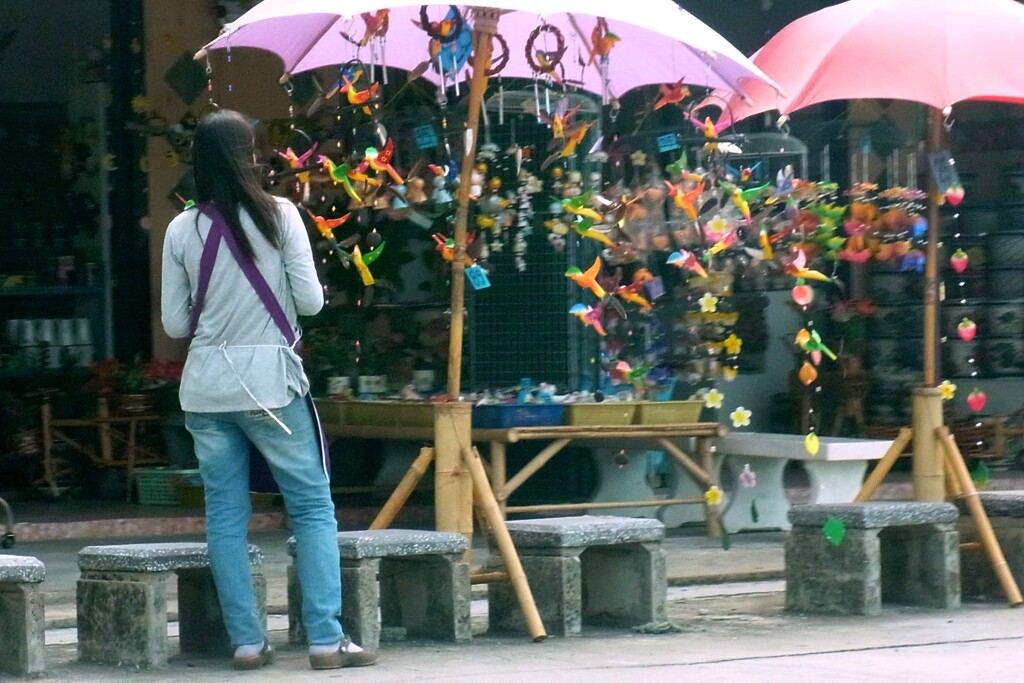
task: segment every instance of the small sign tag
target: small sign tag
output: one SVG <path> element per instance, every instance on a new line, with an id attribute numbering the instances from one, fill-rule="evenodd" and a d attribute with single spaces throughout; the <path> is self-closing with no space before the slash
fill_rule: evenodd
<path id="1" fill-rule="evenodd" d="M 418 149 L 423 149 L 436 148 L 438 145 L 438 139 L 435 131 L 432 125 L 424 124 L 413 128 L 415 143 Z"/>
<path id="2" fill-rule="evenodd" d="M 465 274 L 474 290 L 478 290 L 488 288 L 491 284 L 488 279 L 486 271 L 479 265 L 473 265 L 465 270 Z"/>
<path id="3" fill-rule="evenodd" d="M 955 161 L 948 150 L 938 150 L 928 154 L 928 160 L 930 169 L 938 190 L 938 194 L 945 194 L 952 186 L 960 185 L 960 180 L 955 165 Z"/>
<path id="4" fill-rule="evenodd" d="M 656 139 L 657 148 L 659 152 L 669 152 L 680 148 L 677 138 L 676 133 L 666 133 L 668 134 L 659 135 Z"/>
<path id="5" fill-rule="evenodd" d="M 651 300 L 656 300 L 665 294 L 665 288 L 661 276 L 657 276 L 652 279 L 645 282 L 645 287 L 647 290 Z"/>

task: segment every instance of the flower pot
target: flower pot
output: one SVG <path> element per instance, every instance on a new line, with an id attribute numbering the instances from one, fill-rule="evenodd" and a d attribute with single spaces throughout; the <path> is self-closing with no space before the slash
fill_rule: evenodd
<path id="1" fill-rule="evenodd" d="M 151 393 L 139 392 L 141 393 L 125 393 L 119 395 L 116 402 L 117 408 L 122 413 L 135 415 L 139 414 L 152 413 L 155 405 L 155 396 Z"/>

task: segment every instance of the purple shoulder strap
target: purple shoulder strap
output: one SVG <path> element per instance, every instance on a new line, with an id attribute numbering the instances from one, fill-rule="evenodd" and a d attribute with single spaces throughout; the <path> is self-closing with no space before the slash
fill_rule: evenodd
<path id="1" fill-rule="evenodd" d="M 220 242 L 224 240 L 236 261 L 289 345 L 293 345 L 296 340 L 295 334 L 280 303 L 274 295 L 267 282 L 254 263 L 245 258 L 241 251 L 237 241 L 220 212 L 212 206 L 208 206 L 201 211 L 211 219 L 212 223 L 201 258 L 196 300 L 191 311 L 190 333 L 194 335 L 198 325 L 198 320 L 203 308 L 212 272 Z"/>
<path id="2" fill-rule="evenodd" d="M 244 257 L 236 240 L 219 211 L 210 204 L 201 211 L 213 220 L 201 257 L 196 300 L 191 311 L 190 336 L 194 336 L 205 300 L 213 268 L 221 240 L 226 242 L 233 256 L 280 330 L 289 345 L 294 345 L 296 338 L 295 334 L 280 303 L 274 295 L 266 280 L 255 265 Z M 328 444 L 320 422 L 317 410 L 310 393 L 306 393 L 305 399 L 313 420 L 322 469 L 328 478 L 330 470 Z"/>

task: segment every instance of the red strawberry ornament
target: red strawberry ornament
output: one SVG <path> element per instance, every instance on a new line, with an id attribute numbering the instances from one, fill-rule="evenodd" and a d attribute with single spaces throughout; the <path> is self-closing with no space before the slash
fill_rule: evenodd
<path id="1" fill-rule="evenodd" d="M 812 302 L 814 298 L 814 293 L 813 288 L 806 284 L 798 284 L 792 288 L 791 293 L 793 301 L 800 306 L 806 306 Z"/>
<path id="2" fill-rule="evenodd" d="M 958 325 L 957 328 L 957 334 L 963 341 L 968 342 L 972 341 L 975 337 L 977 329 L 976 324 L 965 316 Z"/>
<path id="3" fill-rule="evenodd" d="M 954 271 L 961 274 L 967 268 L 969 261 L 968 254 L 961 249 L 957 249 L 950 257 L 950 264 Z"/>
<path id="4" fill-rule="evenodd" d="M 978 389 L 973 389 L 966 400 L 968 407 L 973 411 L 977 412 L 983 409 L 987 401 L 987 395 L 982 391 Z"/>
<path id="5" fill-rule="evenodd" d="M 961 184 L 953 184 L 945 191 L 945 200 L 952 206 L 958 206 L 962 201 L 965 194 L 965 190 Z"/>

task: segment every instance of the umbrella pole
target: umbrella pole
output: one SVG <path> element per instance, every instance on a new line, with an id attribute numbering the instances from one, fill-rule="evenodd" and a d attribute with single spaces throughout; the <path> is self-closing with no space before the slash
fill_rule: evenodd
<path id="1" fill-rule="evenodd" d="M 449 402 L 445 408 L 435 406 L 435 525 L 438 530 L 458 532 L 472 538 L 472 481 L 466 474 L 462 453 L 472 442 L 469 404 L 459 404 L 464 320 L 466 239 L 468 215 L 469 190 L 475 157 L 481 104 L 487 83 L 486 69 L 490 62 L 492 36 L 496 31 L 498 11 L 476 8 L 474 12 L 474 47 L 466 133 L 457 198 L 457 210 L 454 231 L 454 247 L 451 275 L 451 315 L 447 381 Z"/>
<path id="2" fill-rule="evenodd" d="M 937 318 L 940 293 L 938 274 L 938 244 L 940 237 L 940 222 L 937 198 L 938 189 L 934 178 L 929 174 L 928 187 L 926 255 L 924 285 L 923 373 L 924 385 L 913 390 L 912 405 L 913 450 L 912 475 L 914 499 L 920 501 L 943 501 L 946 495 L 944 461 L 936 429 L 943 426 L 942 403 L 941 393 L 937 388 L 938 343 Z M 941 146 L 943 119 L 941 110 L 929 107 L 927 111 L 928 125 L 926 154 L 936 150 Z"/>

